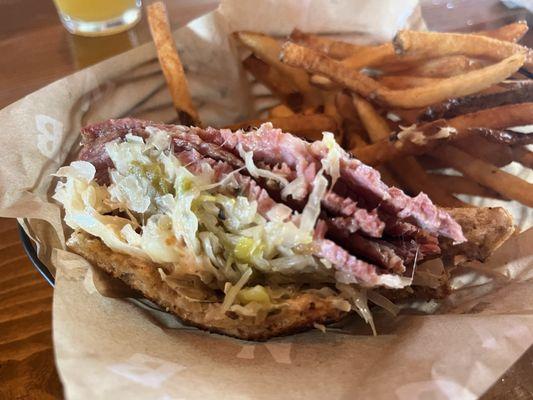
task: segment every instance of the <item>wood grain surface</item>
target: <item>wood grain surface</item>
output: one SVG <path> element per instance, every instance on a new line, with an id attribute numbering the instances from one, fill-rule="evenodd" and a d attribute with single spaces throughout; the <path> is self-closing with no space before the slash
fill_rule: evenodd
<path id="1" fill-rule="evenodd" d="M 62 398 L 62 388 L 54 364 L 51 325 L 52 289 L 31 265 L 22 248 L 14 220 L 0 219 L 0 399 L 51 399 Z M 134 28 L 128 32 L 105 38 L 82 38 L 68 34 L 60 24 L 52 0 L 0 0 L 0 108 L 53 81 L 77 70 L 150 40 L 145 18 Z M 474 30 L 496 27 L 505 23 L 521 19 L 529 19 L 530 27 L 533 23 L 532 16 L 522 9 L 508 10 L 496 0 L 423 0 L 423 14 L 430 29 L 439 30 Z M 531 348 L 482 398 L 486 400 L 503 399 L 533 400 L 533 352 Z M 177 27 L 217 6 L 215 0 L 181 0 L 168 2 L 173 25 Z M 528 45 L 533 45 L 533 34 L 525 38 Z"/>

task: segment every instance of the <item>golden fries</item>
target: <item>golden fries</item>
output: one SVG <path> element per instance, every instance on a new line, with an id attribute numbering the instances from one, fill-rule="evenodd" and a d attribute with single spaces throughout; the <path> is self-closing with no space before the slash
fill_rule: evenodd
<path id="1" fill-rule="evenodd" d="M 281 104 L 272 108 L 269 112 L 269 118 L 287 117 L 290 116 L 295 115 L 294 111 L 292 111 L 292 109 L 287 106 L 283 104 Z"/>
<path id="2" fill-rule="evenodd" d="M 468 137 L 454 141 L 452 145 L 466 152 L 472 156 L 490 163 L 498 167 L 502 167 L 509 164 L 513 161 L 513 155 L 512 148 L 508 146 L 501 146 L 475 134 L 468 135 Z"/>
<path id="3" fill-rule="evenodd" d="M 431 123 L 431 125 L 427 124 L 420 126 L 416 129 L 421 135 L 427 139 L 423 145 L 417 145 L 412 143 L 408 140 L 402 141 L 392 141 L 389 139 L 383 139 L 370 145 L 364 147 L 352 149 L 352 153 L 363 162 L 373 166 L 382 164 L 396 158 L 414 155 L 421 155 L 430 151 L 444 140 L 448 140 L 449 136 L 443 137 L 437 135 L 436 139 L 431 137 L 436 135 L 443 127 L 445 121 L 439 120 Z"/>
<path id="4" fill-rule="evenodd" d="M 294 68 L 279 61 L 279 54 L 282 47 L 277 40 L 269 36 L 261 34 L 249 32 L 236 32 L 234 35 L 239 41 L 253 52 L 257 57 L 278 70 L 289 79 L 297 87 L 304 98 L 307 105 L 317 105 L 320 101 L 320 93 L 310 85 L 308 78 L 307 73 L 297 68 Z"/>
<path id="5" fill-rule="evenodd" d="M 379 142 L 360 148 L 354 150 L 355 156 L 365 162 L 372 165 L 378 165 L 394 158 L 404 156 L 425 154 L 434 148 L 442 139 L 446 140 L 450 138 L 444 138 L 433 140 L 431 138 L 435 133 L 436 129 L 446 126 L 456 129 L 456 134 L 454 136 L 456 140 L 468 137 L 476 133 L 470 129 L 481 126 L 491 129 L 500 129 L 511 126 L 518 126 L 531 124 L 533 121 L 533 103 L 524 103 L 520 104 L 515 104 L 484 110 L 469 114 L 463 115 L 447 120 L 437 120 L 432 122 L 417 126 L 416 130 L 422 132 L 424 136 L 428 139 L 423 145 L 416 145 L 403 141 L 393 142 L 387 139 L 383 139 Z"/>
<path id="6" fill-rule="evenodd" d="M 503 171 L 491 164 L 473 157 L 463 151 L 447 145 L 438 147 L 431 155 L 448 163 L 454 168 L 462 173 L 466 176 L 482 185 L 492 189 L 499 193 L 506 198 L 518 201 L 530 207 L 533 207 L 533 185 L 515 176 Z"/>
<path id="7" fill-rule="evenodd" d="M 322 52 L 327 54 L 331 57 L 337 59 L 344 59 L 363 49 L 367 48 L 369 46 L 362 46 L 326 38 L 311 34 L 305 33 L 295 28 L 291 33 L 290 38 L 293 42 L 302 44 L 308 47 Z"/>
<path id="8" fill-rule="evenodd" d="M 419 63 L 405 72 L 418 77 L 440 78 L 445 77 L 449 77 L 462 74 L 466 72 L 475 70 L 483 67 L 484 65 L 481 61 L 469 58 L 462 55 L 452 55 L 438 58 Z"/>
<path id="9" fill-rule="evenodd" d="M 367 67 L 378 65 L 385 60 L 395 57 L 395 51 L 393 45 L 390 43 L 386 43 L 378 46 L 373 46 L 359 50 L 351 56 L 342 60 L 342 64 L 349 68 L 352 68 L 358 70 Z"/>
<path id="10" fill-rule="evenodd" d="M 371 142 L 375 142 L 388 137 L 391 133 L 391 129 L 385 120 L 381 117 L 370 103 L 355 94 L 353 97 L 353 103 L 363 124 L 366 129 Z"/>
<path id="11" fill-rule="evenodd" d="M 533 103 L 522 103 L 520 104 L 512 104 L 478 111 L 463 115 L 458 116 L 447 121 L 448 126 L 455 128 L 458 132 L 457 139 L 472 135 L 474 132 L 470 128 L 482 127 L 492 129 L 503 129 L 508 127 L 528 125 L 533 124 Z"/>
<path id="12" fill-rule="evenodd" d="M 252 55 L 243 61 L 244 68 L 254 76 L 258 81 L 266 86 L 286 104 L 296 110 L 300 109 L 302 105 L 303 99 L 296 86 L 293 82 L 289 80 L 280 72 L 276 69 L 270 66 L 256 57 Z"/>
<path id="13" fill-rule="evenodd" d="M 504 145 L 516 146 L 533 144 L 533 134 L 530 133 L 526 134 L 516 132 L 508 130 L 503 130 L 483 128 L 472 128 L 473 133 L 481 136 L 493 143 Z"/>
<path id="14" fill-rule="evenodd" d="M 312 73 L 319 73 L 365 97 L 376 98 L 376 100 L 388 106 L 402 108 L 413 108 L 422 107 L 445 100 L 451 97 L 465 96 L 487 88 L 503 80 L 519 69 L 523 64 L 525 58 L 523 54 L 515 54 L 500 62 L 465 74 L 448 78 L 430 85 L 401 90 L 391 90 L 382 86 L 376 81 L 363 74 L 348 68 L 343 64 L 313 50 L 289 42 L 284 45 L 280 58 L 283 62 L 293 66 L 301 67 Z"/>
<path id="15" fill-rule="evenodd" d="M 177 52 L 170 28 L 164 3 L 158 1 L 147 6 L 147 17 L 151 33 L 157 52 L 159 62 L 169 88 L 173 103 L 181 123 L 189 125 L 200 125 L 199 117 L 196 108 L 194 107 L 181 61 Z"/>
<path id="16" fill-rule="evenodd" d="M 460 98 L 453 98 L 434 106 L 429 107 L 420 115 L 420 119 L 429 121 L 434 119 L 443 118 L 450 118 L 484 109 L 497 107 L 509 104 L 533 102 L 533 81 L 514 81 L 512 84 L 498 90 L 494 90 L 490 93 L 473 95 Z"/>
<path id="17" fill-rule="evenodd" d="M 382 87 L 377 89 L 371 96 L 375 96 L 377 101 L 390 107 L 407 108 L 411 108 L 424 107 L 447 99 L 451 97 L 458 97 L 472 94 L 489 87 L 503 80 L 518 70 L 524 64 L 525 56 L 522 54 L 514 54 L 498 63 L 460 75 L 451 77 L 440 81 L 430 85 L 417 87 L 403 90 L 392 90 Z M 350 87 L 349 82 L 342 82 L 351 89 L 364 95 L 366 94 L 358 91 L 358 87 Z M 366 96 L 371 95 L 367 93 Z"/>
<path id="18" fill-rule="evenodd" d="M 467 34 L 430 32 L 407 31 L 399 31 L 394 40 L 394 46 L 397 52 L 401 54 L 412 54 L 423 55 L 429 57 L 439 57 L 460 54 L 471 57 L 477 57 L 495 60 L 502 60 L 516 54 L 525 54 L 525 65 L 530 68 L 533 64 L 533 51 L 523 46 L 510 42 L 503 41 L 484 36 Z"/>
<path id="19" fill-rule="evenodd" d="M 523 147 L 515 147 L 517 148 L 513 148 L 513 156 L 514 160 L 518 162 L 523 165 L 523 166 L 528 168 L 533 169 L 533 152 Z"/>
<path id="20" fill-rule="evenodd" d="M 483 31 L 477 32 L 478 35 L 487 36 L 496 39 L 504 41 L 514 42 L 518 42 L 528 31 L 528 25 L 526 21 L 517 21 L 519 22 L 512 23 L 493 30 Z"/>
<path id="21" fill-rule="evenodd" d="M 419 76 L 407 75 L 384 75 L 378 78 L 378 82 L 388 88 L 393 90 L 414 88 L 415 87 L 430 85 L 436 84 L 442 80 L 442 78 L 423 77 Z"/>
<path id="22" fill-rule="evenodd" d="M 309 72 L 321 74 L 325 75 L 332 80 L 347 87 L 352 90 L 366 97 L 369 96 L 380 87 L 379 83 L 369 77 L 347 67 L 340 62 L 334 60 L 323 54 L 309 48 L 297 45 L 293 43 L 288 42 L 283 45 L 280 61 L 294 67 L 301 67 Z"/>

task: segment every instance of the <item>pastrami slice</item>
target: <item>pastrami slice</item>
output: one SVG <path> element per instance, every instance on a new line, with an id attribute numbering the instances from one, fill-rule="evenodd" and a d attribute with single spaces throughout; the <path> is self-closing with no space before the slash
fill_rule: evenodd
<path id="1" fill-rule="evenodd" d="M 249 133 L 211 128 L 206 129 L 154 124 L 133 119 L 109 120 L 83 129 L 84 145 L 79 158 L 92 162 L 98 170 L 107 169 L 110 165 L 105 153 L 105 142 L 123 137 L 128 133 L 146 137 L 146 130 L 151 127 L 169 132 L 173 137 L 175 146 L 181 150 L 192 149 L 207 157 L 230 164 L 235 168 L 243 166 L 243 161 L 239 156 L 238 145 L 244 150 L 253 152 L 254 159 L 262 168 L 267 167 L 272 171 L 286 176 L 289 181 L 301 176 L 305 182 L 303 194 L 307 196 L 312 186 L 312 182 L 328 150 L 322 142 L 308 143 L 292 135 L 273 128 L 270 124 L 265 124 Z M 423 192 L 413 199 L 397 188 L 387 187 L 381 180 L 379 172 L 348 155 L 345 151 L 340 150 L 340 179 L 333 189 L 328 192 L 322 201 L 323 210 L 333 218 L 344 217 L 343 223 L 352 233 L 357 230 L 371 237 L 379 237 L 385 232 L 408 229 L 413 230 L 422 229 L 432 234 L 447 237 L 459 243 L 465 240 L 460 227 L 446 212 L 434 205 Z M 388 215 L 385 223 L 382 218 Z M 359 206 L 359 199 L 364 207 Z"/>

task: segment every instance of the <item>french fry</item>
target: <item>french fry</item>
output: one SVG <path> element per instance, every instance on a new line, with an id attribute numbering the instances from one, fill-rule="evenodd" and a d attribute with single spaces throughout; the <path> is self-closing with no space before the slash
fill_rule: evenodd
<path id="1" fill-rule="evenodd" d="M 364 128 L 361 123 L 358 119 L 351 118 L 349 119 L 344 119 L 343 121 L 342 128 L 344 132 L 344 140 L 343 147 L 351 149 L 357 147 L 362 147 L 368 145 L 366 134 L 364 131 Z"/>
<path id="2" fill-rule="evenodd" d="M 499 40 L 513 42 L 518 42 L 528 31 L 528 25 L 526 21 L 518 21 L 501 27 L 493 30 L 489 30 L 477 32 L 478 35 L 487 36 Z"/>
<path id="3" fill-rule="evenodd" d="M 428 121 L 441 118 L 452 118 L 459 115 L 470 113 L 484 109 L 518 103 L 533 102 L 533 81 L 528 80 L 526 81 L 518 81 L 515 83 L 507 85 L 506 88 L 496 92 L 487 94 L 478 94 L 462 97 L 449 99 L 438 105 L 428 107 L 420 116 L 419 120 Z"/>
<path id="4" fill-rule="evenodd" d="M 306 115 L 296 114 L 291 116 L 266 119 L 254 119 L 245 121 L 227 126 L 230 130 L 247 129 L 251 127 L 257 127 L 264 123 L 270 122 L 275 127 L 305 138 L 309 140 L 318 140 L 322 139 L 322 132 L 326 131 L 335 132 L 338 128 L 334 119 L 324 114 Z"/>
<path id="5" fill-rule="evenodd" d="M 470 136 L 474 133 L 469 128 L 483 127 L 490 129 L 503 129 L 508 127 L 529 125 L 533 123 L 533 102 L 528 103 L 511 104 L 478 111 L 471 113 L 457 116 L 447 121 L 448 125 L 458 130 L 457 139 Z"/>
<path id="6" fill-rule="evenodd" d="M 182 64 L 178 54 L 176 48 L 171 32 L 165 5 L 159 1 L 147 6 L 147 17 L 151 33 L 157 52 L 159 62 L 169 89 L 174 106 L 177 111 L 181 123 L 189 125 L 200 125 L 198 113 L 193 104 Z"/>
<path id="7" fill-rule="evenodd" d="M 381 176 L 382 181 L 386 183 L 389 186 L 393 186 L 398 188 L 402 188 L 403 185 L 396 179 L 394 175 L 387 166 L 381 165 L 382 166 L 377 166 L 376 168 L 379 172 Z"/>
<path id="8" fill-rule="evenodd" d="M 407 157 L 401 160 L 392 160 L 387 163 L 387 167 L 392 171 L 396 178 L 406 186 L 412 192 L 416 194 L 420 192 L 424 192 L 428 194 L 433 201 L 442 206 L 458 207 L 466 205 L 451 195 L 440 187 L 433 185 L 430 177 L 417 161 L 414 157 Z M 354 94 L 354 104 L 361 120 L 366 129 L 371 141 L 376 142 L 389 137 L 391 131 L 386 121 L 381 117 L 370 103 Z"/>
<path id="9" fill-rule="evenodd" d="M 253 75 L 256 79 L 267 87 L 285 103 L 295 110 L 301 108 L 303 100 L 301 95 L 298 91 L 296 85 L 279 71 L 256 57 L 252 55 L 243 60 L 243 64 L 244 68 Z"/>
<path id="10" fill-rule="evenodd" d="M 366 129 L 371 142 L 373 143 L 388 137 L 391 132 L 391 130 L 386 120 L 381 117 L 370 103 L 357 95 L 353 95 L 353 103 L 363 124 Z"/>
<path id="11" fill-rule="evenodd" d="M 408 140 L 392 140 L 391 137 L 382 139 L 369 145 L 351 150 L 355 157 L 359 159 L 365 163 L 373 166 L 378 165 L 403 156 L 418 155 L 424 154 L 430 151 L 444 140 L 449 140 L 449 136 L 442 137 L 439 133 L 447 125 L 447 121 L 443 120 L 437 120 L 417 127 L 416 130 L 419 137 L 425 138 L 425 143 L 422 145 L 415 144 Z"/>
<path id="12" fill-rule="evenodd" d="M 335 100 L 336 106 L 339 113 L 344 120 L 357 120 L 357 122 L 360 122 L 357 116 L 357 112 L 353 104 L 353 100 L 351 95 L 342 91 L 338 91 L 336 95 Z"/>
<path id="13" fill-rule="evenodd" d="M 514 160 L 518 162 L 523 165 L 523 166 L 528 168 L 533 169 L 533 152 L 532 152 L 526 148 L 522 147 L 516 147 L 514 148 L 513 149 L 513 156 Z"/>
<path id="14" fill-rule="evenodd" d="M 295 115 L 294 111 L 292 111 L 292 109 L 287 106 L 283 104 L 281 104 L 272 108 L 269 112 L 269 118 L 287 117 L 290 116 Z"/>
<path id="15" fill-rule="evenodd" d="M 437 173 L 429 173 L 430 177 L 433 183 L 438 186 L 443 188 L 450 193 L 457 194 L 461 194 L 504 200 L 504 198 L 500 194 L 477 183 L 463 176 L 453 175 L 448 175 Z"/>
<path id="16" fill-rule="evenodd" d="M 386 43 L 381 45 L 368 47 L 360 50 L 351 56 L 342 60 L 342 64 L 350 68 L 358 70 L 366 67 L 370 67 L 378 65 L 386 60 L 396 56 L 394 48 L 391 43 Z"/>
<path id="17" fill-rule="evenodd" d="M 408 155 L 415 154 L 417 153 L 414 151 L 410 151 L 409 154 L 393 145 L 389 140 L 381 140 L 381 141 L 364 146 L 355 147 L 350 149 L 350 152 L 358 159 L 364 163 L 373 166 L 377 166 L 397 158 Z"/>
<path id="18" fill-rule="evenodd" d="M 342 60 L 341 63 L 346 67 L 355 70 L 359 70 L 366 67 L 371 67 L 379 65 L 385 61 L 395 57 L 394 49 L 391 43 L 387 43 L 377 46 L 371 46 L 361 49 L 349 57 Z M 336 85 L 328 78 L 320 75 L 313 75 L 311 78 L 311 82 L 315 85 L 322 88 L 331 88 Z M 408 65 L 405 66 L 407 69 Z"/>
<path id="19" fill-rule="evenodd" d="M 496 64 L 443 80 L 434 84 L 402 90 L 391 90 L 382 86 L 376 81 L 363 74 L 345 67 L 343 64 L 313 50 L 289 42 L 284 44 L 280 59 L 289 65 L 303 68 L 312 73 L 321 74 L 365 97 L 374 97 L 383 104 L 394 107 L 403 108 L 413 108 L 422 107 L 439 102 L 451 97 L 464 96 L 477 92 L 498 83 L 519 69 L 524 64 L 524 54 L 515 54 Z"/>
<path id="20" fill-rule="evenodd" d="M 314 86 L 320 89 L 325 90 L 334 90 L 340 88 L 340 86 L 326 77 L 322 75 L 318 75 L 314 74 L 316 75 L 311 75 L 310 79 L 310 83 Z"/>
<path id="21" fill-rule="evenodd" d="M 402 126 L 403 125 L 410 125 L 415 124 L 418 122 L 418 118 L 420 114 L 422 109 L 418 108 L 414 109 L 393 109 L 389 112 L 394 115 L 395 115 L 400 118 Z"/>
<path id="22" fill-rule="evenodd" d="M 419 76 L 407 75 L 384 75 L 378 78 L 378 82 L 390 89 L 396 90 L 399 89 L 406 89 L 434 84 L 439 82 L 443 79 L 441 78 L 423 77 Z"/>
<path id="23" fill-rule="evenodd" d="M 302 44 L 308 47 L 324 53 L 335 59 L 343 59 L 351 56 L 359 51 L 368 47 L 335 40 L 311 34 L 305 33 L 295 28 L 290 35 L 290 40 L 296 43 Z"/>
<path id="24" fill-rule="evenodd" d="M 338 128 L 342 127 L 343 119 L 337 107 L 337 100 L 336 102 L 337 93 L 332 91 L 328 91 L 323 93 L 324 103 L 324 114 L 335 120 L 336 124 Z M 343 143 L 344 135 L 344 129 L 337 129 L 335 132 L 335 138 L 338 143 L 341 144 Z"/>
<path id="25" fill-rule="evenodd" d="M 273 67 L 277 69 L 284 75 L 288 77 L 303 95 L 305 100 L 305 104 L 312 105 L 318 105 L 321 101 L 319 91 L 311 86 L 306 72 L 300 69 L 292 67 L 279 61 L 279 55 L 281 48 L 280 43 L 275 39 L 269 36 L 262 34 L 250 32 L 236 32 L 234 34 L 237 39 L 254 53 L 256 57 Z"/>
<path id="26" fill-rule="evenodd" d="M 331 58 L 312 49 L 307 48 L 287 41 L 283 46 L 280 56 L 280 60 L 290 66 L 303 68 L 309 72 L 325 75 L 332 80 L 366 97 L 369 96 L 381 86 L 379 83 L 365 75 L 347 67 L 340 62 L 336 61 Z"/>
<path id="27" fill-rule="evenodd" d="M 323 106 L 324 108 L 324 114 L 329 116 L 335 120 L 338 126 L 341 126 L 343 118 L 340 113 L 337 107 L 337 93 L 333 91 L 328 91 L 323 94 L 324 102 Z"/>
<path id="28" fill-rule="evenodd" d="M 512 126 L 519 126 L 528 125 L 533 123 L 533 103 L 523 103 L 503 106 L 458 116 L 449 120 L 444 120 L 440 119 L 417 126 L 417 130 L 423 133 L 423 135 L 429 138 L 436 133 L 437 130 L 445 126 L 453 128 L 458 132 L 453 136 L 455 140 L 473 135 L 471 128 L 482 126 L 491 129 L 501 129 Z M 362 148 L 358 148 L 353 151 L 357 158 L 371 165 L 377 165 L 397 157 L 412 155 L 419 155 L 427 153 L 440 143 L 442 140 L 429 140 L 423 145 L 415 145 L 404 142 L 404 143 L 393 142 L 387 139 L 382 140 Z"/>
<path id="29" fill-rule="evenodd" d="M 446 163 L 444 162 L 431 157 L 431 156 L 426 154 L 426 155 L 415 156 L 419 162 L 427 171 L 432 172 L 437 172 L 441 170 L 451 167 Z"/>
<path id="30" fill-rule="evenodd" d="M 484 186 L 492 189 L 499 193 L 506 198 L 518 201 L 527 206 L 533 207 L 533 185 L 524 180 L 506 172 L 487 162 L 474 158 L 467 153 L 452 146 L 444 145 L 436 149 L 432 152 L 432 156 L 447 162 L 455 169 L 459 171 L 465 176 L 479 183 Z"/>
<path id="31" fill-rule="evenodd" d="M 421 32 L 405 30 L 399 32 L 393 40 L 394 46 L 397 52 L 401 54 L 412 54 L 423 55 L 427 57 L 439 57 L 460 54 L 470 57 L 474 57 L 490 59 L 499 61 L 516 54 L 525 54 L 525 66 L 530 68 L 533 64 L 533 51 L 523 46 L 510 42 L 503 41 L 480 35 L 453 33 L 427 32 Z"/>
<path id="32" fill-rule="evenodd" d="M 395 54 L 394 49 L 391 43 L 387 43 L 380 45 L 359 45 L 331 39 L 316 35 L 305 33 L 295 28 L 288 38 L 293 42 L 326 54 L 330 57 L 337 60 L 343 60 L 347 65 L 353 68 L 387 64 L 389 68 L 395 70 L 409 68 L 417 58 L 411 57 L 399 57 Z M 400 62 L 403 65 L 399 66 Z"/>
<path id="33" fill-rule="evenodd" d="M 422 77 L 437 78 L 449 77 L 459 75 L 469 71 L 472 71 L 483 67 L 484 63 L 478 60 L 469 58 L 462 55 L 454 55 L 450 56 L 442 57 L 419 63 L 415 66 L 404 72 L 414 76 Z"/>
<path id="34" fill-rule="evenodd" d="M 522 54 L 515 54 L 496 64 L 445 79 L 434 84 L 402 90 L 392 90 L 382 87 L 377 89 L 372 95 L 375 95 L 377 101 L 388 106 L 402 108 L 411 108 L 424 107 L 447 99 L 451 97 L 459 97 L 472 94 L 489 87 L 503 80 L 519 69 L 523 64 L 526 57 Z M 370 96 L 360 91 L 361 87 L 357 86 L 350 86 L 352 80 L 344 80 L 342 83 L 351 89 L 366 96 Z"/>
<path id="35" fill-rule="evenodd" d="M 499 144 L 513 146 L 517 146 L 533 144 L 533 134 L 531 133 L 526 134 L 513 131 L 509 130 L 505 130 L 482 128 L 472 128 L 471 131 L 475 134 L 479 135 L 484 138 L 494 143 Z"/>
<path id="36" fill-rule="evenodd" d="M 491 142 L 484 138 L 476 134 L 472 134 L 465 138 L 456 140 L 453 143 L 454 146 L 464 151 L 474 157 L 492 164 L 498 167 L 502 167 L 509 164 L 513 161 L 513 157 L 512 148 L 509 146 L 504 146 Z"/>
<path id="37" fill-rule="evenodd" d="M 344 138 L 345 147 L 354 149 L 357 147 L 363 147 L 367 145 L 367 143 L 364 139 L 362 133 L 356 130 L 346 130 L 344 136 L 345 140 Z"/>

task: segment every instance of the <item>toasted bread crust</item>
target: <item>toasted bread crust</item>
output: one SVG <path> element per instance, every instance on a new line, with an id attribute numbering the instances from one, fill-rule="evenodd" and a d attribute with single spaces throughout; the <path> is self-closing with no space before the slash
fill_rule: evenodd
<path id="1" fill-rule="evenodd" d="M 291 334 L 313 328 L 314 324 L 325 324 L 335 322 L 345 316 L 346 312 L 334 307 L 336 297 L 323 297 L 315 293 L 298 293 L 293 298 L 286 300 L 286 307 L 281 308 L 277 313 L 267 316 L 265 320 L 259 324 L 251 317 L 245 317 L 232 312 L 229 316 L 222 313 L 221 308 L 222 303 L 208 303 L 193 301 L 173 289 L 162 280 L 158 272 L 158 264 L 112 251 L 99 239 L 82 232 L 74 232 L 67 244 L 71 250 L 85 258 L 95 266 L 102 269 L 111 275 L 125 282 L 128 286 L 141 292 L 144 296 L 180 318 L 185 323 L 213 333 L 219 333 L 247 340 L 263 341 L 273 337 Z"/>
<path id="2" fill-rule="evenodd" d="M 498 207 L 466 207 L 464 208 L 450 208 L 446 210 L 461 226 L 467 242 L 456 245 L 451 245 L 448 243 L 441 243 L 441 247 L 444 253 L 448 255 L 460 255 L 467 259 L 474 260 L 484 261 L 512 235 L 516 229 L 511 215 L 504 208 Z"/>

